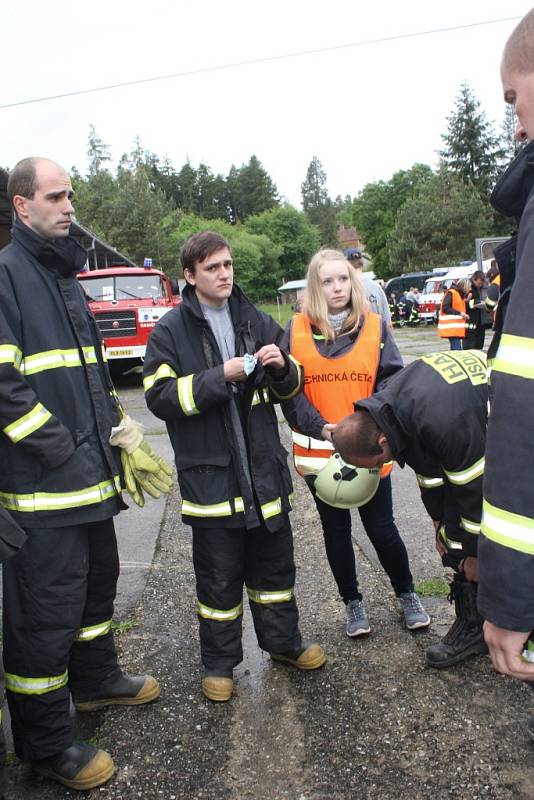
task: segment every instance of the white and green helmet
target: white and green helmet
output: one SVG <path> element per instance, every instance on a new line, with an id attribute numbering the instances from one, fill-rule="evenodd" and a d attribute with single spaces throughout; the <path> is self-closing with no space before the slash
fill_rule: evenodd
<path id="1" fill-rule="evenodd" d="M 370 501 L 378 489 L 380 478 L 379 468 L 361 468 L 345 463 L 338 452 L 334 452 L 324 467 L 318 474 L 315 481 L 315 491 L 320 500 L 334 507 L 346 509 L 364 505 Z"/>

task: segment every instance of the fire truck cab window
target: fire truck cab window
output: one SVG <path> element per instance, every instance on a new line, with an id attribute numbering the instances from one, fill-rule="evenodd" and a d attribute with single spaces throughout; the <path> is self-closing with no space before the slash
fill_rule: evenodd
<path id="1" fill-rule="evenodd" d="M 162 297 L 162 288 L 159 279 L 151 275 L 146 276 L 120 276 L 116 278 L 115 290 L 116 294 L 115 299 L 118 300 L 132 298 L 142 299 L 143 298 L 157 299 Z"/>
<path id="2" fill-rule="evenodd" d="M 89 299 L 95 301 L 116 301 L 132 299 L 146 299 L 157 300 L 164 297 L 162 285 L 158 277 L 151 275 L 133 275 L 131 276 L 109 276 L 105 278 L 84 278 L 81 283 Z"/>

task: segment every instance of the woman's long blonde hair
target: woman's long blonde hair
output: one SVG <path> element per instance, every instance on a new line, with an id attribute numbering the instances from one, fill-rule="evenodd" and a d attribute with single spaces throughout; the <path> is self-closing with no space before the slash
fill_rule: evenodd
<path id="1" fill-rule="evenodd" d="M 328 319 L 328 306 L 323 293 L 320 274 L 320 269 L 327 261 L 344 261 L 347 265 L 351 289 L 351 297 L 349 303 L 349 313 L 339 333 L 349 333 L 354 331 L 358 326 L 361 316 L 369 307 L 363 288 L 361 280 L 357 272 L 345 258 L 343 253 L 337 250 L 324 248 L 315 253 L 310 262 L 307 271 L 307 285 L 302 308 L 303 313 L 307 315 L 311 322 L 323 335 L 327 341 L 332 341 L 337 337 Z"/>

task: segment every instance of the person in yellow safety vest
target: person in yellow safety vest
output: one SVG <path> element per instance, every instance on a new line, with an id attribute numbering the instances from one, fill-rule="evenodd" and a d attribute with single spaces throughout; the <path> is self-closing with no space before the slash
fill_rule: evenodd
<path id="1" fill-rule="evenodd" d="M 373 393 L 375 387 L 402 368 L 402 360 L 387 321 L 378 315 L 370 312 L 357 275 L 341 252 L 324 248 L 314 255 L 308 268 L 307 285 L 302 314 L 296 314 L 287 326 L 281 346 L 289 349 L 291 354 L 305 369 L 304 393 L 282 403 L 282 409 L 293 431 L 293 447 L 296 469 L 305 479 L 314 497 L 322 524 L 327 557 L 340 594 L 346 606 L 346 634 L 353 638 L 370 632 L 369 620 L 358 585 L 351 533 L 350 509 L 334 507 L 319 498 L 314 490 L 315 478 L 333 454 L 332 435 L 338 421 L 352 411 L 354 402 Z M 407 552 L 393 519 L 390 465 L 388 465 L 374 497 L 358 509 L 365 530 L 374 547 L 399 599 L 407 627 L 413 629 L 429 626 L 430 620 L 414 590 Z"/>
<path id="2" fill-rule="evenodd" d="M 462 350 L 462 341 L 465 337 L 468 317 L 466 306 L 466 298 L 470 289 L 470 283 L 469 279 L 460 279 L 445 292 L 440 308 L 438 322 L 438 336 L 441 338 L 448 338 L 451 350 Z"/>

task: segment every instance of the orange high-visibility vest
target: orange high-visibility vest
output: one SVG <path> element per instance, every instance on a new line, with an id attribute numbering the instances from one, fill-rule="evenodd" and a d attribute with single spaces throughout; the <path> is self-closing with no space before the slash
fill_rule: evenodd
<path id="1" fill-rule="evenodd" d="M 304 393 L 309 401 L 328 422 L 335 423 L 354 411 L 354 403 L 371 395 L 374 390 L 379 363 L 381 339 L 381 315 L 368 312 L 357 339 L 350 351 L 339 357 L 329 358 L 319 352 L 314 342 L 310 320 L 305 314 L 296 314 L 292 321 L 291 330 L 290 353 L 304 366 Z M 333 445 L 327 441 L 315 439 L 293 430 L 293 453 L 296 470 L 302 475 L 316 475 L 325 465 L 333 453 Z M 391 461 L 381 469 L 381 478 L 390 473 L 393 466 Z"/>
<path id="2" fill-rule="evenodd" d="M 443 300 L 442 302 L 439 313 L 438 324 L 438 335 L 442 338 L 448 338 L 455 337 L 464 338 L 466 330 L 466 320 L 458 314 L 447 314 L 443 312 Z M 452 300 L 452 308 L 457 311 L 462 313 L 466 313 L 466 303 L 456 288 L 452 287 L 447 291 L 451 294 Z M 443 299 L 444 300 L 448 292 L 446 292 Z"/>

